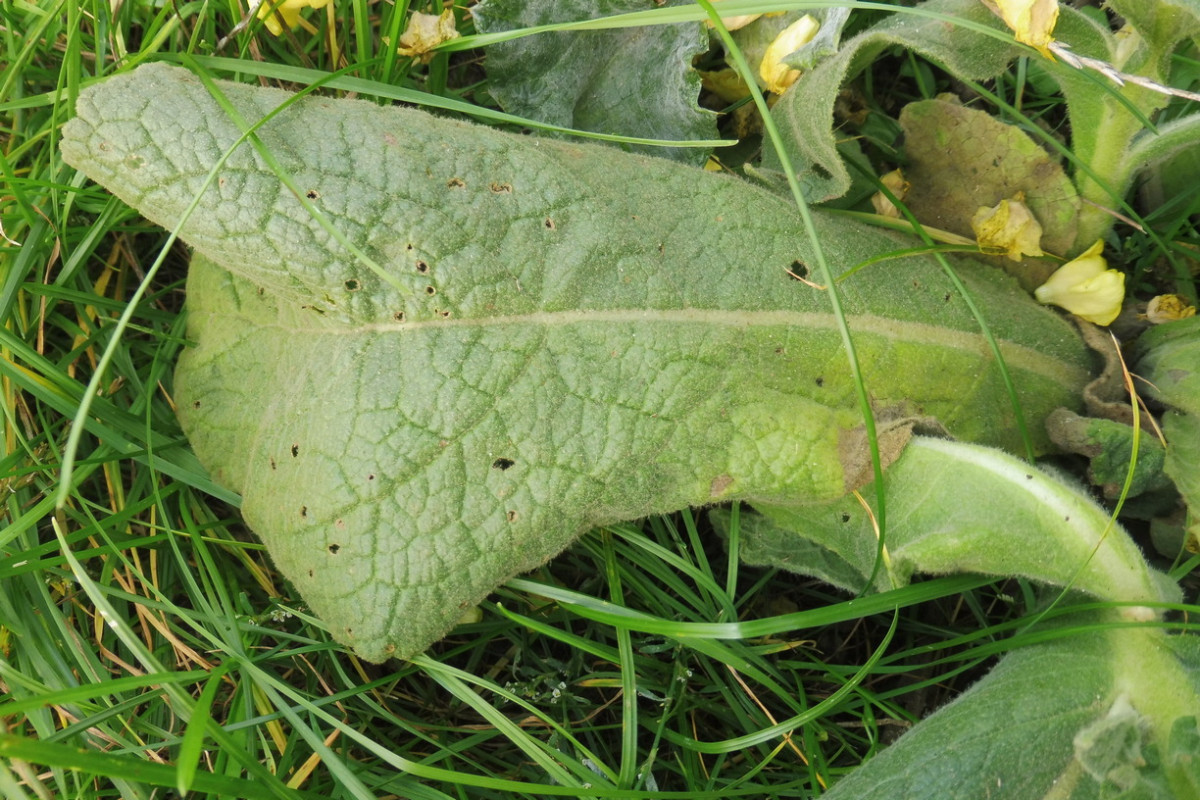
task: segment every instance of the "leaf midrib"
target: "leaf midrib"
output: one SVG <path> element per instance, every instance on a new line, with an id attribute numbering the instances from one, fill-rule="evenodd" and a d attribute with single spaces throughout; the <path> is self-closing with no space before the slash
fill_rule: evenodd
<path id="1" fill-rule="evenodd" d="M 485 317 L 454 318 L 323 326 L 318 329 L 255 320 L 255 326 L 277 328 L 291 335 L 323 335 L 354 336 L 368 334 L 396 335 L 411 334 L 435 329 L 480 328 L 515 325 L 519 326 L 552 327 L 589 324 L 621 325 L 638 324 L 662 325 L 667 324 L 754 328 L 781 327 L 836 332 L 835 321 L 831 313 L 784 310 L 764 310 L 690 309 L 621 309 L 546 311 Z M 947 327 L 868 314 L 856 314 L 851 319 L 851 333 L 873 335 L 899 341 L 909 341 L 947 349 L 976 353 L 990 361 L 989 345 L 981 334 Z M 1089 378 L 1087 371 L 1028 346 L 1002 339 L 1000 345 L 1009 366 L 1062 382 L 1084 384 Z"/>

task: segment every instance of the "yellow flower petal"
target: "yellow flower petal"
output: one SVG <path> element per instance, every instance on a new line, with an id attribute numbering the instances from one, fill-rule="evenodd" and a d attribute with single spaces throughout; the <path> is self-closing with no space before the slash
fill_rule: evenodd
<path id="1" fill-rule="evenodd" d="M 780 95 L 800 77 L 801 72 L 785 64 L 783 59 L 794 53 L 814 38 L 820 27 L 820 23 L 810 15 L 806 15 L 783 30 L 767 48 L 760 66 L 760 76 L 765 83 L 768 90 Z"/>
<path id="2" fill-rule="evenodd" d="M 1124 297 L 1124 274 L 1117 270 L 1107 268 L 1107 263 L 1101 254 L 1103 243 L 1099 241 L 1083 254 L 1059 268 L 1046 283 L 1036 289 L 1035 294 L 1038 300 L 1043 303 L 1056 305 L 1086 320 L 1099 325 L 1108 325 L 1119 315 Z"/>
<path id="3" fill-rule="evenodd" d="M 301 24 L 300 11 L 305 8 L 323 8 L 332 0 L 283 0 L 279 3 L 274 0 L 262 0 L 257 9 L 257 17 L 263 20 L 266 28 L 274 35 L 279 36 L 284 29 L 280 22 L 280 16 L 287 28 L 292 29 Z"/>
<path id="4" fill-rule="evenodd" d="M 881 177 L 880 182 L 885 187 L 899 200 L 903 201 L 912 185 L 906 180 L 901 169 L 896 169 Z M 879 191 L 872 196 L 871 201 L 876 213 L 882 216 L 895 219 L 900 217 L 900 211 L 883 191 Z"/>
<path id="5" fill-rule="evenodd" d="M 1052 34 L 1058 18 L 1059 10 L 1058 0 L 995 0 L 1000 16 L 1013 31 L 1017 41 L 1034 47 L 1047 57 L 1053 59 L 1048 47 L 1053 40 Z"/>
<path id="6" fill-rule="evenodd" d="M 1157 324 L 1189 318 L 1196 314 L 1196 308 L 1188 303 L 1184 297 L 1176 294 L 1170 294 L 1156 296 L 1150 300 L 1147 307 L 1146 316 L 1151 323 Z"/>
<path id="7" fill-rule="evenodd" d="M 459 37 L 452 9 L 446 9 L 439 15 L 434 15 L 415 12 L 411 15 L 405 30 L 400 37 L 397 51 L 398 55 L 409 57 L 418 57 L 426 63 L 432 58 L 431 51 L 441 43 Z"/>
<path id="8" fill-rule="evenodd" d="M 1002 200 L 993 208 L 980 207 L 972 218 L 971 224 L 981 250 L 1001 250 L 1011 260 L 1020 262 L 1023 255 L 1036 256 L 1044 255 L 1039 245 L 1043 229 L 1025 203 L 1024 192 L 1019 192 L 1013 198 Z"/>
<path id="9" fill-rule="evenodd" d="M 727 17 L 721 17 L 722 22 L 728 31 L 734 31 L 744 27 L 759 18 L 763 14 L 749 14 Z M 706 25 L 711 28 L 713 25 L 711 20 L 706 20 Z"/>

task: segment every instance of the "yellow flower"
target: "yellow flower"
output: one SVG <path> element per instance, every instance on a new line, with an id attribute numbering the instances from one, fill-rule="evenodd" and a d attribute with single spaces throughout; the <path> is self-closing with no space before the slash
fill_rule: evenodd
<path id="1" fill-rule="evenodd" d="M 782 59 L 794 53 L 814 38 L 821 25 L 812 15 L 806 15 L 783 30 L 768 47 L 761 62 L 759 72 L 768 90 L 780 95 L 800 77 L 801 72 L 786 65 Z"/>
<path id="2" fill-rule="evenodd" d="M 283 0 L 279 2 L 275 0 L 262 0 L 257 9 L 258 18 L 264 20 L 264 24 L 271 33 L 277 36 L 282 33 L 283 27 L 280 23 L 280 16 L 289 29 L 293 29 L 299 25 L 307 25 L 301 18 L 300 13 L 302 9 L 310 7 L 320 9 L 328 5 L 332 0 Z"/>
<path id="3" fill-rule="evenodd" d="M 432 59 L 432 50 L 443 42 L 460 37 L 456 27 L 456 22 L 452 9 L 446 9 L 439 15 L 434 15 L 415 12 L 411 15 L 406 28 L 399 39 L 398 54 L 407 57 L 417 57 L 426 64 Z"/>
<path id="4" fill-rule="evenodd" d="M 880 177 L 881 184 L 889 190 L 898 200 L 903 201 L 911 187 L 910 183 L 904 176 L 901 169 L 896 169 Z M 877 214 L 886 217 L 896 219 L 900 218 L 900 211 L 882 190 L 872 195 L 871 202 Z"/>
<path id="5" fill-rule="evenodd" d="M 971 224 L 981 250 L 1002 250 L 1010 260 L 1019 262 L 1023 255 L 1038 256 L 1044 255 L 1039 245 L 1043 229 L 1024 202 L 1025 194 L 1019 191 L 1013 198 L 1002 200 L 993 208 L 980 207 L 973 216 Z"/>
<path id="6" fill-rule="evenodd" d="M 1099 241 L 1076 259 L 1065 264 L 1054 273 L 1046 283 L 1036 289 L 1035 294 L 1039 302 L 1059 306 L 1084 319 L 1099 325 L 1108 325 L 1119 315 L 1124 295 L 1124 274 L 1117 270 L 1107 268 L 1107 263 L 1101 254 L 1103 243 Z"/>
<path id="7" fill-rule="evenodd" d="M 1054 59 L 1047 46 L 1053 41 L 1052 34 L 1058 18 L 1059 10 L 1058 0 L 994 0 L 1001 19 L 1013 30 L 1016 40 L 1037 49 L 1048 58 Z"/>

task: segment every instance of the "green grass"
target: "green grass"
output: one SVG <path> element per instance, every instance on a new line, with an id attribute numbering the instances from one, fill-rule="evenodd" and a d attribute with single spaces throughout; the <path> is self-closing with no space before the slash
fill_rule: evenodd
<path id="1" fill-rule="evenodd" d="M 0 10 L 1 265 L 0 387 L 5 415 L 0 556 L 0 795 L 8 798 L 317 797 L 491 798 L 531 797 L 813 797 L 979 676 L 997 654 L 1022 643 L 1021 620 L 1038 602 L 1032 586 L 943 577 L 853 604 L 818 583 L 742 565 L 708 529 L 702 514 L 687 513 L 594 532 L 549 565 L 502 588 L 473 621 L 411 663 L 366 665 L 329 640 L 238 518 L 237 498 L 213 483 L 189 451 L 173 414 L 170 373 L 185 340 L 182 311 L 186 252 L 174 243 L 151 282 L 143 281 L 167 236 L 61 163 L 55 141 L 80 89 L 95 77 L 146 59 L 195 54 L 210 68 L 287 81 L 344 69 L 342 87 L 451 108 L 488 101 L 475 50 L 439 55 L 427 66 L 396 58 L 380 37 L 399 38 L 410 4 L 339 3 L 332 11 L 308 12 L 319 31 L 275 38 L 254 26 L 213 50 L 241 18 L 233 3 L 119 4 L 66 0 L 55 3 L 6 2 Z M 1147 216 L 1158 235 L 1133 240 L 1144 281 L 1185 281 L 1179 270 L 1161 270 L 1163 246 L 1187 255 L 1197 244 L 1194 194 Z M 995 89 L 1016 110 L 1056 113 L 1022 67 Z M 83 427 L 70 485 L 61 488 L 66 443 L 75 423 Z M 110 357 L 86 419 L 72 422 L 105 351 Z M 140 286 L 143 290 L 118 341 L 113 330 Z M 942 80 L 929 65 L 913 63 L 929 80 Z M 487 109 L 480 117 L 513 122 Z"/>

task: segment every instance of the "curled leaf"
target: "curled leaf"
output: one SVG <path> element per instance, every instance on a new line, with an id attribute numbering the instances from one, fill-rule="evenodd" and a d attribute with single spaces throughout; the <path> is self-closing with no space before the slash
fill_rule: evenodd
<path id="1" fill-rule="evenodd" d="M 1124 296 L 1124 274 L 1117 270 L 1107 268 L 1107 262 L 1101 254 L 1103 242 L 1098 240 L 1094 245 L 1077 258 L 1065 264 L 1044 284 L 1036 289 L 1035 294 L 1039 302 L 1056 305 L 1086 320 L 1099 325 L 1108 325 L 1119 315 Z"/>
<path id="2" fill-rule="evenodd" d="M 1038 256 L 1044 255 L 1040 245 L 1042 227 L 1024 201 L 1024 192 L 1019 192 L 1012 198 L 1003 200 L 992 208 L 980 207 L 970 221 L 981 250 L 996 249 L 1003 252 L 1010 260 L 1020 262 L 1023 255 Z"/>

